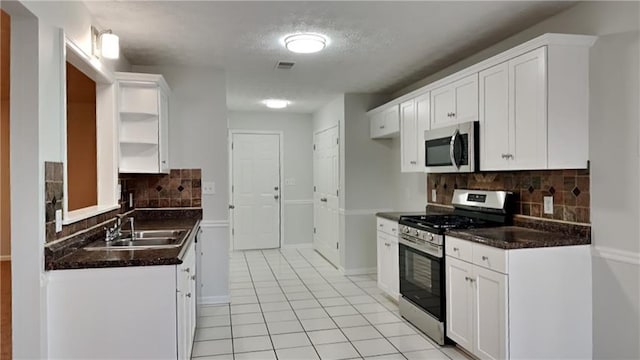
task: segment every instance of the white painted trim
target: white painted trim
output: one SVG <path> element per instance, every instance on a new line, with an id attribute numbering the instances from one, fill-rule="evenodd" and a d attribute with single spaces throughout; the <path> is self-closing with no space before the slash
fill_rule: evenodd
<path id="1" fill-rule="evenodd" d="M 423 94 L 434 89 L 470 75 L 481 71 L 540 47 L 550 45 L 573 46 L 578 46 L 591 47 L 597 39 L 597 36 L 567 34 L 547 33 L 542 35 L 500 53 L 433 82 L 411 92 L 394 99 L 367 112 L 368 116 L 381 112 L 392 106 L 394 106 Z"/>
<path id="2" fill-rule="evenodd" d="M 592 245 L 592 255 L 598 257 L 605 259 L 629 264 L 634 265 L 640 265 L 640 253 L 630 251 L 622 250 L 604 246 L 598 246 Z"/>
<path id="3" fill-rule="evenodd" d="M 67 211 L 67 217 L 63 219 L 62 224 L 67 225 L 83 220 L 102 214 L 108 212 L 118 209 L 121 206 L 117 205 L 109 205 L 101 206 L 92 206 L 72 211 Z"/>
<path id="4" fill-rule="evenodd" d="M 0 255 L 0 261 L 11 261 L 11 255 Z"/>
<path id="5" fill-rule="evenodd" d="M 283 244 L 281 248 L 284 249 L 312 249 L 313 247 L 313 243 L 302 243 L 300 244 Z"/>
<path id="6" fill-rule="evenodd" d="M 364 268 L 346 269 L 341 266 L 340 265 L 339 270 L 343 275 L 348 276 L 364 275 L 375 274 L 377 273 L 377 269 L 376 267 L 368 268 Z"/>
<path id="7" fill-rule="evenodd" d="M 351 216 L 373 215 L 374 215 L 379 212 L 390 212 L 394 211 L 393 209 L 389 208 L 367 209 L 345 209 L 341 208 L 340 207 L 339 212 L 340 215 Z"/>
<path id="8" fill-rule="evenodd" d="M 313 199 L 299 199 L 295 200 L 284 200 L 284 204 L 287 205 L 313 205 Z"/>
<path id="9" fill-rule="evenodd" d="M 198 300 L 198 304 L 201 305 L 215 305 L 226 304 L 230 303 L 230 296 L 210 296 L 208 297 L 200 297 Z"/>
<path id="10" fill-rule="evenodd" d="M 203 228 L 226 228 L 230 226 L 230 222 L 226 220 L 202 220 L 199 225 Z"/>

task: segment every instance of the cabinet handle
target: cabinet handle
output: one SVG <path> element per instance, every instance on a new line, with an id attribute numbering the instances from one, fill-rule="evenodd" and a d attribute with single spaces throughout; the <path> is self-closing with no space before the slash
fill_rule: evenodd
<path id="1" fill-rule="evenodd" d="M 383 227 L 383 224 L 379 224 L 379 227 Z"/>
<path id="2" fill-rule="evenodd" d="M 385 243 L 385 246 L 389 246 L 392 244 L 389 243 Z"/>
<path id="3" fill-rule="evenodd" d="M 454 117 L 456 116 L 456 113 L 451 113 L 451 116 Z"/>
<path id="4" fill-rule="evenodd" d="M 466 276 L 465 277 L 465 281 L 469 281 L 472 279 L 470 277 Z"/>
<path id="5" fill-rule="evenodd" d="M 488 259 L 488 257 L 486 256 L 482 256 L 482 260 L 485 261 L 489 260 Z"/>
<path id="6" fill-rule="evenodd" d="M 508 158 L 514 159 L 513 158 L 515 157 L 511 154 L 506 154 Z"/>
<path id="7" fill-rule="evenodd" d="M 194 275 L 192 275 L 191 278 L 191 280 L 196 280 L 196 276 Z"/>
<path id="8" fill-rule="evenodd" d="M 415 165 L 418 163 L 415 161 L 410 161 L 410 164 Z"/>
<path id="9" fill-rule="evenodd" d="M 396 232 L 396 229 L 394 228 L 392 228 L 392 232 Z"/>
<path id="10" fill-rule="evenodd" d="M 383 129 L 386 127 L 383 125 L 382 125 L 378 128 Z"/>
<path id="11" fill-rule="evenodd" d="M 185 268 L 187 269 L 183 269 L 183 271 L 189 273 L 190 272 L 190 268 Z"/>
<path id="12" fill-rule="evenodd" d="M 184 296 L 191 298 L 191 293 L 188 293 Z"/>
<path id="13" fill-rule="evenodd" d="M 166 164 L 166 160 L 164 160 L 163 159 L 162 164 Z"/>
<path id="14" fill-rule="evenodd" d="M 453 249 L 454 253 L 455 252 L 459 251 L 459 248 L 455 247 Z"/>

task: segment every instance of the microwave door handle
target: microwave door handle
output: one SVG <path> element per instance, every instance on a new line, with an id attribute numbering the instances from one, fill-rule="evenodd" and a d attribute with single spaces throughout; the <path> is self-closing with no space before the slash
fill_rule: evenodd
<path id="1" fill-rule="evenodd" d="M 456 129 L 453 134 L 450 141 L 450 158 L 452 165 L 454 165 L 459 170 L 460 166 L 456 160 L 455 155 L 455 150 L 454 152 L 456 141 L 457 141 L 460 134 L 458 129 Z"/>

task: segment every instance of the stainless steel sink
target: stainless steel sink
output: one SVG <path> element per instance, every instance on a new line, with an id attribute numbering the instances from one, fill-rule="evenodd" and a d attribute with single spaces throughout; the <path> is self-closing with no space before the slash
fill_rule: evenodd
<path id="1" fill-rule="evenodd" d="M 108 242 L 103 240 L 95 241 L 83 249 L 87 250 L 124 250 L 147 249 L 158 248 L 156 249 L 169 248 L 176 248 L 181 246 L 188 237 L 190 230 L 186 229 L 174 229 L 170 230 L 140 230 L 134 232 L 135 236 L 132 240 L 131 235 L 131 231 L 123 231 L 120 238 Z"/>

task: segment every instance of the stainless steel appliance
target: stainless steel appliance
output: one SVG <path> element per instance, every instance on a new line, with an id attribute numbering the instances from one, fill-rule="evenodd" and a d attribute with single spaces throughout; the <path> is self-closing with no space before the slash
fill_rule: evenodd
<path id="1" fill-rule="evenodd" d="M 453 214 L 405 216 L 400 217 L 399 247 L 400 291 L 401 297 L 399 301 L 400 314 L 439 344 L 444 346 L 445 338 L 446 301 L 445 296 L 445 259 L 444 255 L 445 233 L 447 229 L 457 229 L 500 226 L 509 222 L 509 193 L 502 191 L 456 190 L 453 196 L 454 209 Z"/>
<path id="2" fill-rule="evenodd" d="M 454 126 L 435 129 L 425 131 L 425 164 L 427 173 L 442 173 L 473 172 L 479 169 L 479 149 L 478 145 L 479 129 L 479 123 L 475 121 L 459 124 Z"/>

